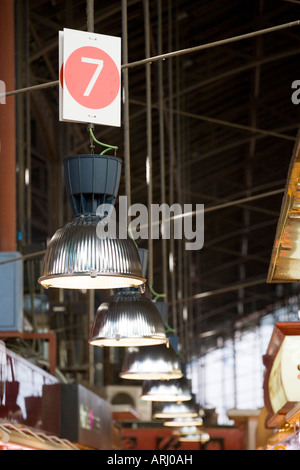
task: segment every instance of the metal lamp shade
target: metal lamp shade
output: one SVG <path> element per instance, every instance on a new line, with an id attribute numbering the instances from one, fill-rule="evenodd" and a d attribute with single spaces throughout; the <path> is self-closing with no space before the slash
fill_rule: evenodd
<path id="1" fill-rule="evenodd" d="M 167 421 L 163 423 L 165 425 L 163 426 L 171 427 L 175 427 L 194 426 L 200 426 L 204 423 L 203 422 L 202 418 L 199 417 L 195 418 L 186 418 L 180 417 L 182 418 L 175 418 L 171 421 Z"/>
<path id="2" fill-rule="evenodd" d="M 177 379 L 182 377 L 182 373 L 177 355 L 176 354 L 172 347 L 168 347 L 165 345 L 158 345 L 154 346 L 147 346 L 140 348 L 129 348 L 126 352 L 123 363 L 120 377 L 124 379 L 143 380 L 164 380 Z"/>
<path id="3" fill-rule="evenodd" d="M 97 215 L 83 215 L 74 219 L 56 232 L 49 243 L 43 262 L 42 275 L 38 281 L 46 288 L 53 287 L 71 289 L 108 289 L 138 286 L 145 283 L 142 273 L 139 256 L 133 240 L 129 237 L 125 239 L 99 237 L 97 230 L 97 225 L 102 219 Z"/>
<path id="4" fill-rule="evenodd" d="M 71 208 L 74 216 L 85 215 L 95 215 L 98 207 L 102 204 L 106 204 L 114 206 L 117 198 L 119 188 L 122 166 L 121 160 L 115 156 L 91 154 L 85 154 L 81 155 L 73 155 L 69 156 L 64 159 L 64 175 L 66 190 Z"/>
<path id="5" fill-rule="evenodd" d="M 134 292 L 134 289 L 122 289 L 107 301 L 101 304 L 97 311 L 90 337 L 89 343 L 95 346 L 141 346 L 158 344 L 167 342 L 165 328 L 159 313 L 152 301 L 146 298 L 145 295 L 138 292 Z"/>
<path id="6" fill-rule="evenodd" d="M 192 399 L 192 395 L 190 389 L 189 381 L 184 377 L 180 379 L 174 380 L 166 382 L 164 381 L 147 381 L 149 380 L 143 382 L 141 399 L 147 401 L 170 402 L 177 402 L 188 401 Z"/>
<path id="7" fill-rule="evenodd" d="M 172 435 L 181 435 L 179 436 L 186 435 L 199 435 L 203 433 L 203 431 L 198 428 L 200 427 L 194 426 L 185 426 L 181 427 L 177 430 L 173 431 Z"/>
<path id="8" fill-rule="evenodd" d="M 185 403 L 183 404 L 170 403 L 166 404 L 157 403 L 154 410 L 153 417 L 154 419 L 173 418 L 194 418 L 198 416 L 198 414 L 194 406 Z"/>
<path id="9" fill-rule="evenodd" d="M 210 439 L 209 433 L 203 432 L 202 433 L 198 435 L 192 434 L 180 436 L 179 439 L 180 442 L 199 442 L 203 444 L 209 441 Z"/>

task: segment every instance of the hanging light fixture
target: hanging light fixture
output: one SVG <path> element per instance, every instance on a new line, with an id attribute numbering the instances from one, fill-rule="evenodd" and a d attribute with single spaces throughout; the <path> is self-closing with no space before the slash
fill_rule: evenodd
<path id="1" fill-rule="evenodd" d="M 127 347 L 132 346 L 140 346 L 160 344 L 168 341 L 166 335 L 164 323 L 159 311 L 151 300 L 147 298 L 140 288 L 125 288 L 123 289 L 115 289 L 114 294 L 108 301 L 101 304 L 98 308 L 91 332 L 89 343 L 95 346 L 107 346 L 116 347 L 123 346 Z M 148 258 L 148 250 L 142 248 L 138 248 L 138 252 L 141 264 L 143 277 L 146 277 Z"/>
<path id="2" fill-rule="evenodd" d="M 179 379 L 166 382 L 167 381 L 153 381 L 147 380 L 143 382 L 142 389 L 141 399 L 145 401 L 172 402 L 177 402 L 188 401 L 192 399 L 192 395 L 190 389 L 190 384 L 186 377 L 183 377 Z"/>
<path id="3" fill-rule="evenodd" d="M 197 418 L 175 418 L 171 421 L 167 421 L 163 423 L 165 425 L 163 426 L 171 427 L 175 427 L 194 426 L 200 426 L 204 423 L 203 422 L 202 418 L 198 416 Z"/>
<path id="4" fill-rule="evenodd" d="M 109 238 L 103 229 L 99 231 L 99 224 L 102 224 L 107 214 L 97 215 L 97 208 L 102 205 L 108 208 L 114 207 L 118 191 L 121 171 L 121 160 L 113 156 L 92 154 L 67 157 L 64 161 L 64 170 L 65 181 L 74 219 L 56 232 L 49 243 L 43 262 L 42 274 L 38 281 L 46 288 L 52 287 L 72 289 L 107 289 L 131 287 L 136 287 L 145 283 L 142 273 L 139 256 L 133 240 L 129 237 L 122 239 L 118 238 L 116 229 L 116 236 Z"/>
<path id="5" fill-rule="evenodd" d="M 198 435 L 192 434 L 184 435 L 179 437 L 179 441 L 182 442 L 200 442 L 202 445 L 210 440 L 210 436 L 207 432 L 203 432 Z"/>
<path id="6" fill-rule="evenodd" d="M 165 404 L 157 403 L 156 402 L 153 414 L 153 418 L 155 419 L 186 418 L 194 418 L 198 416 L 198 413 L 195 406 L 190 403 L 169 403 Z"/>
<path id="7" fill-rule="evenodd" d="M 177 431 L 177 429 L 172 432 L 173 435 L 195 435 L 199 435 L 203 433 L 203 431 L 198 428 L 200 427 L 194 426 L 182 426 L 184 427 L 180 427 Z"/>
<path id="8" fill-rule="evenodd" d="M 183 374 L 181 370 L 178 358 L 173 348 L 163 344 L 160 345 L 128 348 L 125 354 L 120 377 L 124 379 L 143 380 L 168 380 L 181 378 Z"/>
<path id="9" fill-rule="evenodd" d="M 90 337 L 89 344 L 96 346 L 140 346 L 153 345 L 167 342 L 164 324 L 158 311 L 154 303 L 143 295 L 139 289 L 119 289 L 108 301 L 101 304 L 97 311 Z"/>

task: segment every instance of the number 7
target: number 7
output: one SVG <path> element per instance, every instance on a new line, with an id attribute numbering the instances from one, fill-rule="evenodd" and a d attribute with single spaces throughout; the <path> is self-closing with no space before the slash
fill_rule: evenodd
<path id="1" fill-rule="evenodd" d="M 98 78 L 103 67 L 103 60 L 90 58 L 85 57 L 81 57 L 81 61 L 85 63 L 97 64 L 97 67 L 86 89 L 84 93 L 84 96 L 89 96 Z"/>

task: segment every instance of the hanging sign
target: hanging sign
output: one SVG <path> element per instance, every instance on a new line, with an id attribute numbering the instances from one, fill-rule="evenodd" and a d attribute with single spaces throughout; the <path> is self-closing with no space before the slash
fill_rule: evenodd
<path id="1" fill-rule="evenodd" d="M 121 39 L 117 37 L 69 29 L 65 29 L 59 32 L 59 77 L 60 81 L 59 92 L 59 119 L 63 121 L 82 122 L 113 126 L 120 126 L 120 119 L 121 59 Z"/>
<path id="2" fill-rule="evenodd" d="M 300 322 L 278 322 L 275 325 L 271 339 L 266 353 L 263 357 L 263 361 L 266 368 L 264 376 L 264 398 L 265 404 L 268 414 L 265 424 L 267 428 L 279 428 L 284 425 L 286 416 L 300 401 Z"/>

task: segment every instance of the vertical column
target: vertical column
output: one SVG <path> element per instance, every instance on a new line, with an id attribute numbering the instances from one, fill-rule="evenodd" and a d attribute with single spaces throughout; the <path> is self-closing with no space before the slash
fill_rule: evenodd
<path id="1" fill-rule="evenodd" d="M 15 117 L 15 101 L 14 96 L 6 97 L 5 103 L 0 105 L 0 251 L 16 252 L 16 150 Z M 15 89 L 15 53 L 14 30 L 14 2 L 10 0 L 1 0 L 0 11 L 0 79 L 4 82 L 7 91 Z"/>

